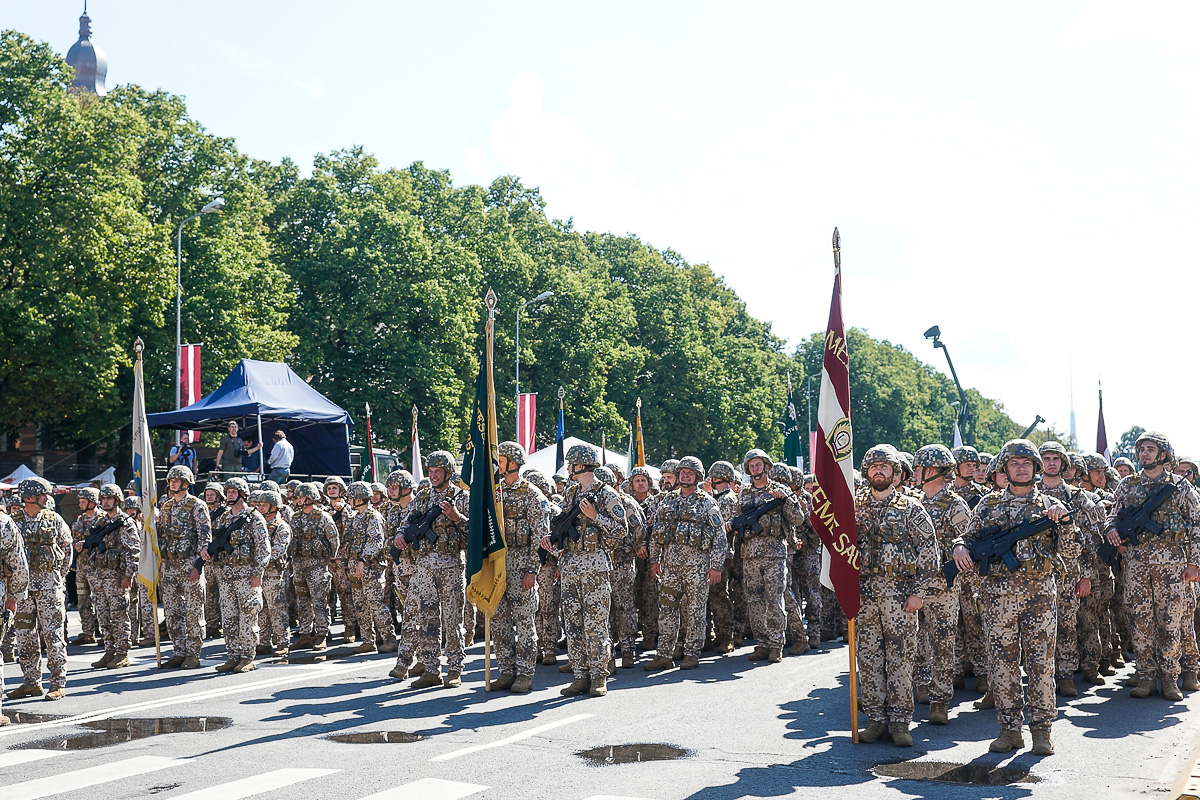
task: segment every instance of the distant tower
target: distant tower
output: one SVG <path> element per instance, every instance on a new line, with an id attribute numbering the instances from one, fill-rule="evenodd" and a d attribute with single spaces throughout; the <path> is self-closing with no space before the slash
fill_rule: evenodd
<path id="1" fill-rule="evenodd" d="M 91 20 L 87 13 L 86 0 L 83 14 L 80 18 L 79 39 L 69 50 L 66 57 L 67 62 L 75 71 L 75 78 L 70 86 L 80 88 L 102 97 L 108 93 L 105 85 L 107 70 L 107 59 L 103 52 L 91 39 Z"/>

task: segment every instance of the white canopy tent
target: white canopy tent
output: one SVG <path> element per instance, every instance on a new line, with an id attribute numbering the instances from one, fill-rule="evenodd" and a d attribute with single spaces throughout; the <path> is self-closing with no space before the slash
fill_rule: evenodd
<path id="1" fill-rule="evenodd" d="M 549 479 L 556 471 L 556 445 L 552 444 L 545 447 L 528 456 L 525 467 L 540 470 Z M 604 451 L 603 462 L 617 465 L 623 472 L 627 472 L 628 458 L 628 453 L 607 449 Z M 574 437 L 564 437 L 564 455 L 574 444 L 588 444 L 600 450 L 599 445 Z M 661 476 L 660 470 L 654 466 L 646 465 L 648 469 L 656 481 L 660 480 Z"/>
<path id="2" fill-rule="evenodd" d="M 116 483 L 115 471 L 115 467 L 109 467 L 101 473 L 86 481 L 76 484 L 71 487 L 77 489 L 86 488 L 95 484 L 102 486 L 106 484 Z"/>
<path id="3" fill-rule="evenodd" d="M 28 478 L 38 477 L 37 474 L 30 469 L 25 465 L 20 465 L 16 470 L 0 479 L 0 483 L 15 485 Z"/>

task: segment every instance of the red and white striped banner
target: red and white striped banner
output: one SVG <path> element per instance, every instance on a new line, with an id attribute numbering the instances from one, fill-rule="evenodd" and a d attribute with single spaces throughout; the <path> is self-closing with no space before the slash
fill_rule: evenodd
<path id="1" fill-rule="evenodd" d="M 181 409 L 201 400 L 201 344 L 181 344 L 179 361 L 180 367 L 179 403 Z M 190 431 L 191 441 L 196 442 L 197 431 Z"/>
<path id="2" fill-rule="evenodd" d="M 536 425 L 536 393 L 523 393 L 518 396 L 518 421 L 517 442 L 526 448 L 527 453 L 532 454 L 536 449 L 535 435 Z"/>

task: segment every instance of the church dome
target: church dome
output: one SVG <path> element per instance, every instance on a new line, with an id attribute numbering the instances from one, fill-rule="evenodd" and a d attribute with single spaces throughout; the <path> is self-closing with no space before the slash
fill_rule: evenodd
<path id="1" fill-rule="evenodd" d="M 107 92 L 105 83 L 107 72 L 107 60 L 105 54 L 91 39 L 91 20 L 87 13 L 85 1 L 84 13 L 80 18 L 79 39 L 70 49 L 66 56 L 67 63 L 75 70 L 75 77 L 70 86 L 82 88 L 99 96 L 105 96 Z"/>

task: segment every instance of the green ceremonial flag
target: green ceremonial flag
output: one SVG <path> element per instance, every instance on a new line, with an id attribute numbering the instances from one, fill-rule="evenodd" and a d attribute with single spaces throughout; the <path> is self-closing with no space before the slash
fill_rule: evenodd
<path id="1" fill-rule="evenodd" d="M 470 426 L 470 444 L 464 457 L 462 475 L 470 488 L 470 507 L 466 572 L 468 585 L 466 590 L 467 598 L 489 617 L 494 613 L 506 588 L 506 547 L 503 537 L 503 508 L 496 495 L 496 471 L 498 466 L 495 394 L 492 376 L 492 360 L 495 296 L 490 289 L 487 300 L 489 309 L 485 351 L 477 381 Z"/>
<path id="2" fill-rule="evenodd" d="M 784 439 L 784 462 L 790 466 L 803 467 L 802 460 L 802 440 L 796 406 L 790 392 L 782 420 Z"/>

